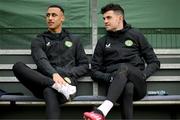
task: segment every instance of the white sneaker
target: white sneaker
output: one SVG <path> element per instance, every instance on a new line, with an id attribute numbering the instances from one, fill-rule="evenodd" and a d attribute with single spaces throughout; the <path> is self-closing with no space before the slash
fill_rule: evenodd
<path id="1" fill-rule="evenodd" d="M 54 84 L 53 84 L 52 88 L 53 88 L 64 95 L 67 99 L 68 101 L 70 97 L 70 95 L 72 95 L 76 93 L 76 86 L 68 85 L 70 84 L 61 85 L 57 83 L 56 83 Z"/>
<path id="2" fill-rule="evenodd" d="M 58 90 L 60 86 L 58 83 L 54 83 L 51 87 L 54 89 L 58 91 Z"/>
<path id="3" fill-rule="evenodd" d="M 72 95 L 76 93 L 76 86 L 73 86 L 69 84 L 66 85 L 66 86 L 68 89 L 70 95 Z"/>
<path id="4" fill-rule="evenodd" d="M 58 92 L 62 93 L 67 99 L 68 101 L 70 97 L 70 94 L 67 86 L 65 85 L 61 85 L 61 86 L 58 90 Z"/>

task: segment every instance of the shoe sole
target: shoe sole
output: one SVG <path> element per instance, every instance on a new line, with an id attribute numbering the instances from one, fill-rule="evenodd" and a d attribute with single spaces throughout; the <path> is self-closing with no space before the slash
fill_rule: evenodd
<path id="1" fill-rule="evenodd" d="M 84 120 L 91 120 L 91 119 L 85 116 L 83 116 Z"/>

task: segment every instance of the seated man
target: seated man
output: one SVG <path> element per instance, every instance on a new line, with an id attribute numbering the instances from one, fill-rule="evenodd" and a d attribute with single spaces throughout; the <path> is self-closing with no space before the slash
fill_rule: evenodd
<path id="1" fill-rule="evenodd" d="M 36 39 L 32 41 L 31 47 L 32 55 L 33 59 L 37 66 L 37 71 L 31 69 L 23 63 L 21 62 L 16 63 L 13 67 L 13 71 L 15 75 L 21 83 L 31 91 L 36 97 L 45 99 L 46 106 L 48 119 L 60 119 L 60 105 L 68 101 L 72 95 L 74 95 L 76 92 L 77 79 L 87 73 L 88 69 L 88 60 L 83 47 L 79 39 L 75 38 L 72 34 L 62 28 L 62 25 L 65 19 L 64 15 L 64 11 L 62 7 L 57 5 L 52 5 L 48 7 L 46 15 L 46 20 L 48 27 L 48 31 L 38 35 Z"/>
<path id="2" fill-rule="evenodd" d="M 160 68 L 160 63 L 155 54 L 152 47 L 141 33 L 137 31 L 127 24 L 124 18 L 124 10 L 120 5 L 116 4 L 109 4 L 101 9 L 101 13 L 103 14 L 104 24 L 107 31 L 106 35 L 99 40 L 98 40 L 92 60 L 92 79 L 96 80 L 100 83 L 105 83 L 108 85 L 107 90 L 107 98 L 98 108 L 91 112 L 85 112 L 83 117 L 87 120 L 105 120 L 105 118 L 108 113 L 114 105 L 116 103 L 120 103 L 122 111 L 122 119 L 133 119 L 133 100 L 139 100 L 145 96 L 147 90 L 146 79 Z M 147 65 L 145 68 L 145 61 Z"/>

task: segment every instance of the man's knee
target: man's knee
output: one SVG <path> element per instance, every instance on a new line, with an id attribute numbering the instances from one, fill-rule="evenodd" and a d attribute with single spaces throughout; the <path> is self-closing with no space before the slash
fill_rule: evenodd
<path id="1" fill-rule="evenodd" d="M 12 69 L 14 72 L 20 69 L 20 67 L 21 69 L 23 65 L 24 67 L 24 63 L 20 62 L 18 62 L 14 64 Z"/>
<path id="2" fill-rule="evenodd" d="M 134 88 L 134 84 L 132 82 L 128 82 L 126 85 L 124 91 L 125 89 L 125 94 L 129 96 L 133 96 Z"/>
<path id="3" fill-rule="evenodd" d="M 120 65 L 117 71 L 115 71 L 112 75 L 114 79 L 118 79 L 119 80 L 117 81 L 122 80 L 120 81 L 125 80 L 126 83 L 127 78 L 128 68 L 126 64 L 124 63 L 123 63 L 121 64 Z"/>
<path id="4" fill-rule="evenodd" d="M 128 71 L 128 67 L 127 64 L 123 63 L 121 63 L 119 68 L 118 71 L 120 73 L 126 73 L 126 75 Z"/>

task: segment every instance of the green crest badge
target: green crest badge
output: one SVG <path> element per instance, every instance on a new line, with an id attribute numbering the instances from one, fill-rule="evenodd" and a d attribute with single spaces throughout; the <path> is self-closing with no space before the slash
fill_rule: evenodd
<path id="1" fill-rule="evenodd" d="M 131 40 L 126 40 L 125 43 L 125 45 L 129 47 L 133 45 L 133 41 Z"/>
<path id="2" fill-rule="evenodd" d="M 72 47 L 72 42 L 70 41 L 65 41 L 65 46 L 70 47 Z"/>

